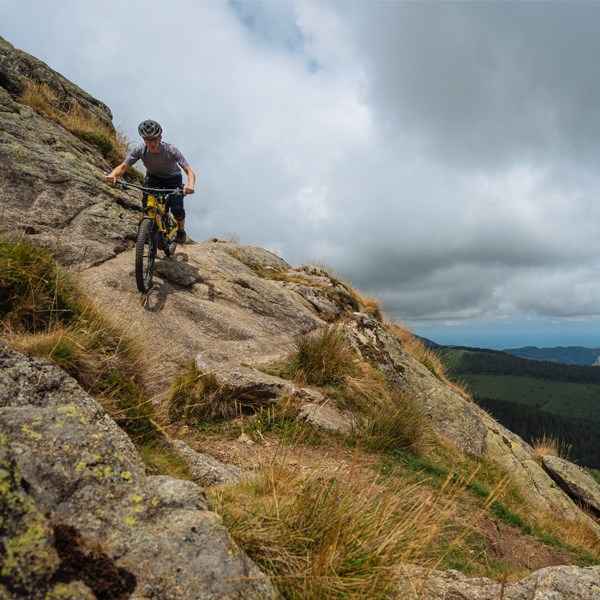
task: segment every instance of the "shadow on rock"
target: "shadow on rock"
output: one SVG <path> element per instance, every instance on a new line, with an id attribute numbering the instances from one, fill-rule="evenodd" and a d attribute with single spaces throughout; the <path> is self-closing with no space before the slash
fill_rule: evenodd
<path id="1" fill-rule="evenodd" d="M 162 311 L 166 303 L 167 298 L 169 294 L 169 287 L 164 284 L 155 283 L 149 293 L 142 296 L 142 304 L 145 310 L 149 312 L 158 313 Z"/>

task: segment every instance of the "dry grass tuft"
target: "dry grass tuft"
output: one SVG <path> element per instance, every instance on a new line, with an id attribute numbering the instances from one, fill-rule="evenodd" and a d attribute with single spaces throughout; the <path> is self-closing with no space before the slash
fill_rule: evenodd
<path id="1" fill-rule="evenodd" d="M 358 302 L 361 312 L 364 312 L 372 316 L 380 322 L 383 322 L 383 315 L 381 307 L 381 303 L 379 299 L 374 297 L 368 297 L 351 285 L 345 284 L 345 285 L 356 298 Z"/>
<path id="2" fill-rule="evenodd" d="M 351 347 L 341 326 L 332 325 L 315 335 L 303 336 L 296 342 L 296 349 L 288 358 L 286 363 L 281 370 L 282 375 L 292 378 L 302 384 L 321 386 L 331 385 L 336 386 L 345 386 L 351 378 L 359 375 L 358 357 Z"/>
<path id="3" fill-rule="evenodd" d="M 392 390 L 382 398 L 374 410 L 370 411 L 363 425 L 355 437 L 360 447 L 370 452 L 385 453 L 395 450 L 406 451 L 416 455 L 424 455 L 434 442 L 434 436 L 429 422 L 414 399 L 396 390 Z"/>
<path id="4" fill-rule="evenodd" d="M 346 597 L 385 598 L 393 596 L 399 565 L 403 563 L 433 565 L 440 558 L 435 549 L 448 523 L 451 504 L 442 495 L 425 492 L 422 487 L 399 482 L 384 489 L 365 486 L 353 480 L 353 472 L 326 480 L 299 477 L 275 463 L 260 472 L 251 480 L 207 490 L 233 538 L 272 578 L 285 598 L 322 599 Z"/>
<path id="5" fill-rule="evenodd" d="M 352 412 L 356 427 L 352 441 L 369 452 L 386 452 L 392 449 L 415 452 L 422 452 L 427 448 L 432 439 L 430 426 L 416 402 L 388 384 L 384 375 L 359 357 L 347 338 L 341 325 L 332 325 L 318 333 L 300 338 L 296 347 L 280 370 L 282 376 L 291 378 L 301 385 L 313 385 L 321 387 L 321 392 L 334 399 L 339 408 Z"/>
<path id="6" fill-rule="evenodd" d="M 545 435 L 540 438 L 538 438 L 533 441 L 533 452 L 532 457 L 539 463 L 544 456 L 555 456 L 568 459 L 571 449 L 571 445 L 561 442 L 558 437 Z"/>
<path id="7" fill-rule="evenodd" d="M 473 401 L 472 397 L 467 388 L 465 383 L 452 381 L 449 378 L 445 367 L 438 353 L 435 349 L 427 347 L 425 343 L 406 328 L 397 325 L 393 323 L 386 323 L 386 325 L 392 332 L 402 343 L 405 348 L 416 360 L 422 364 L 437 378 L 446 384 L 465 399 L 469 401 Z"/>
<path id="8" fill-rule="evenodd" d="M 38 113 L 54 121 L 77 136 L 94 145 L 113 166 L 120 164 L 129 150 L 129 143 L 121 132 L 114 130 L 111 126 L 83 110 L 79 105 L 70 103 L 61 98 L 55 91 L 46 84 L 31 79 L 27 84 L 20 98 L 21 102 L 28 105 Z"/>
<path id="9" fill-rule="evenodd" d="M 238 415 L 239 410 L 235 399 L 229 391 L 219 384 L 214 374 L 200 372 L 193 361 L 173 382 L 167 395 L 169 407 L 169 417 L 172 422 L 183 420 L 187 421 L 202 420 L 219 420 L 230 419 Z"/>
<path id="10" fill-rule="evenodd" d="M 392 323 L 385 324 L 390 330 L 402 343 L 405 348 L 416 360 L 422 364 L 437 378 L 445 382 L 449 381 L 448 380 L 445 368 L 438 354 L 434 349 L 427 347 L 424 342 L 407 329 Z"/>
<path id="11" fill-rule="evenodd" d="M 98 366 L 94 352 L 86 348 L 86 338 L 81 333 L 59 324 L 47 333 L 25 334 L 13 340 L 12 344 L 15 349 L 27 355 L 47 358 L 75 378 L 86 388 L 92 388 L 98 376 Z"/>

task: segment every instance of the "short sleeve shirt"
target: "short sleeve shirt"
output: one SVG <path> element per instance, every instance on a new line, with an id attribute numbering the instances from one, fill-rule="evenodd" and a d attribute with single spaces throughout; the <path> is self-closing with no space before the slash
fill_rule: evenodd
<path id="1" fill-rule="evenodd" d="M 148 174 L 158 177 L 167 178 L 175 176 L 180 174 L 180 167 L 183 168 L 189 166 L 185 158 L 182 154 L 175 146 L 161 141 L 160 150 L 157 154 L 152 153 L 145 144 L 138 146 L 131 150 L 124 161 L 130 167 L 134 165 L 138 160 L 142 160 Z"/>

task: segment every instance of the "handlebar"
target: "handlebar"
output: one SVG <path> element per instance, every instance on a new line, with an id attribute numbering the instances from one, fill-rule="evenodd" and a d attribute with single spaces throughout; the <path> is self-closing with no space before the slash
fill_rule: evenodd
<path id="1" fill-rule="evenodd" d="M 117 181 L 116 186 L 118 188 L 124 190 L 128 189 L 130 187 L 136 188 L 144 192 L 156 195 L 165 196 L 172 194 L 183 194 L 183 188 L 166 189 L 160 188 L 154 188 L 142 186 L 134 183 L 127 182 L 121 181 Z"/>

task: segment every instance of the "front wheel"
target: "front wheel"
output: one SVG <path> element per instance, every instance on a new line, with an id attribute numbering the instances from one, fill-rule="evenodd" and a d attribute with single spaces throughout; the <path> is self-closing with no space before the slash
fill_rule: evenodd
<path id="1" fill-rule="evenodd" d="M 154 220 L 149 218 L 145 218 L 140 222 L 136 244 L 135 263 L 135 271 L 137 288 L 142 293 L 147 293 L 151 290 L 154 270 L 154 265 L 157 252 L 157 244 L 156 229 Z"/>

